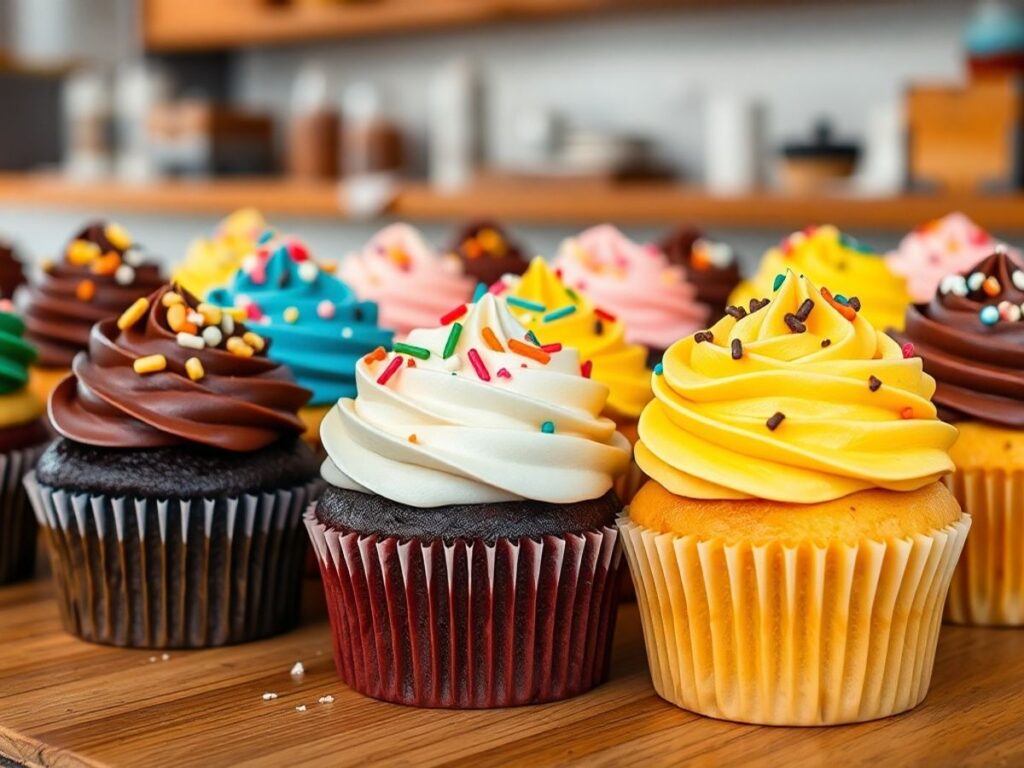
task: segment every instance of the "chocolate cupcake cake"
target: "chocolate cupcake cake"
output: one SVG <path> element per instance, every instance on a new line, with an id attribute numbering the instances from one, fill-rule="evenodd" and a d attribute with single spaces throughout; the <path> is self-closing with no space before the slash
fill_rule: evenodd
<path id="1" fill-rule="evenodd" d="M 737 256 L 729 245 L 708 239 L 698 230 L 692 227 L 681 227 L 664 238 L 659 247 L 665 252 L 670 262 L 686 269 L 687 281 L 696 288 L 696 300 L 710 308 L 712 325 L 725 314 L 729 296 L 741 280 Z"/>
<path id="2" fill-rule="evenodd" d="M 0 299 L 11 299 L 18 288 L 26 283 L 23 268 L 12 244 L 0 238 Z"/>
<path id="3" fill-rule="evenodd" d="M 449 252 L 455 254 L 462 262 L 466 274 L 479 282 L 491 285 L 506 274 L 522 275 L 529 265 L 529 256 L 517 242 L 510 238 L 506 231 L 495 221 L 487 220 L 477 220 L 467 224 L 459 231 L 449 248 Z"/>

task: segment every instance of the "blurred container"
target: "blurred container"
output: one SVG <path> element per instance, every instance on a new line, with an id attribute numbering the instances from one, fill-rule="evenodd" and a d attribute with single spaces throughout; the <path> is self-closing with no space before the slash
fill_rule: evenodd
<path id="1" fill-rule="evenodd" d="M 0 64 L 0 104 L 16 104 L 18 108 L 8 110 L 0 124 L 0 169 L 21 171 L 35 169 L 42 166 L 57 166 L 61 161 L 63 151 L 62 136 L 62 96 L 64 85 L 63 72 L 26 70 Z"/>
<path id="2" fill-rule="evenodd" d="M 147 124 L 150 113 L 159 106 L 169 103 L 172 90 L 171 79 L 167 73 L 142 61 L 136 61 L 119 66 L 115 75 L 114 98 L 114 113 L 116 144 L 115 168 L 117 176 L 128 181 L 138 182 L 151 180 L 159 175 L 159 168 L 153 156 Z"/>
<path id="3" fill-rule="evenodd" d="M 723 94 L 709 97 L 705 105 L 704 143 L 705 147 L 705 184 L 711 193 L 726 195 L 743 194 L 761 185 L 764 179 L 765 113 L 762 105 L 750 99 Z"/>
<path id="4" fill-rule="evenodd" d="M 975 77 L 1013 73 L 1024 73 L 1024 4 L 1007 0 L 987 0 L 979 3 L 964 33 L 964 45 L 967 52 L 969 69 Z"/>
<path id="5" fill-rule="evenodd" d="M 808 141 L 796 141 L 785 144 L 780 151 L 779 180 L 782 189 L 791 193 L 802 194 L 816 192 L 834 186 L 837 181 L 847 180 L 853 173 L 860 154 L 860 147 L 854 142 L 841 142 L 834 139 L 832 125 L 823 119 L 815 125 L 812 138 Z"/>
<path id="6" fill-rule="evenodd" d="M 432 184 L 443 189 L 457 189 L 469 183 L 478 169 L 483 156 L 483 118 L 482 87 L 476 72 L 468 61 L 460 59 L 445 65 L 431 83 L 429 114 L 429 173 Z"/>
<path id="7" fill-rule="evenodd" d="M 63 106 L 65 131 L 64 170 L 67 175 L 78 180 L 91 180 L 109 176 L 113 168 L 113 143 L 114 139 L 113 100 L 109 79 L 98 71 L 83 71 L 71 75 L 65 83 L 63 94 Z"/>
<path id="8" fill-rule="evenodd" d="M 400 171 L 404 162 L 404 151 L 401 131 L 396 124 L 384 116 L 380 95 L 374 87 L 367 83 L 356 83 L 346 89 L 343 99 L 342 122 L 342 146 L 341 169 L 345 176 L 369 175 Z"/>
<path id="9" fill-rule="evenodd" d="M 299 73 L 293 86 L 291 116 L 288 128 L 286 166 L 288 174 L 297 179 L 316 180 L 333 179 L 339 174 L 339 146 L 341 139 L 341 123 L 337 112 L 328 108 L 328 77 L 322 68 L 317 66 L 306 66 Z"/>

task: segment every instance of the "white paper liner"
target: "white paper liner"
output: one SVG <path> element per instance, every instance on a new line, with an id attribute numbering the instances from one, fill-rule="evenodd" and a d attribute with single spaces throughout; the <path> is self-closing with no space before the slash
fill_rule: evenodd
<path id="1" fill-rule="evenodd" d="M 477 541 L 408 540 L 334 531 L 317 522 L 312 505 L 304 517 L 323 576 L 339 675 L 350 687 L 368 696 L 403 704 L 428 707 L 471 708 L 505 707 L 564 699 L 589 690 L 606 678 L 618 601 L 617 578 L 622 556 L 616 529 L 608 527 L 579 534 L 515 540 L 501 539 L 490 545 Z"/>
<path id="2" fill-rule="evenodd" d="M 0 585 L 31 578 L 35 566 L 37 524 L 22 482 L 25 475 L 32 470 L 48 443 L 0 454 Z"/>
<path id="3" fill-rule="evenodd" d="M 298 619 L 300 587 L 306 544 L 301 524 L 302 513 L 320 486 L 319 481 L 288 489 L 216 499 L 166 499 L 126 497 L 113 498 L 100 494 L 75 494 L 41 485 L 32 472 L 24 480 L 39 524 L 46 534 L 64 628 L 86 640 L 113 645 L 154 648 L 197 648 L 243 642 L 276 634 L 294 626 Z"/>
<path id="4" fill-rule="evenodd" d="M 781 725 L 823 725 L 873 720 L 910 709 L 923 700 L 929 685 L 945 597 L 971 522 L 966 516 L 947 528 L 908 538 L 828 546 L 736 545 L 650 530 L 620 517 L 624 548 L 634 580 L 654 687 L 661 697 L 681 707 L 706 716 L 740 722 Z"/>

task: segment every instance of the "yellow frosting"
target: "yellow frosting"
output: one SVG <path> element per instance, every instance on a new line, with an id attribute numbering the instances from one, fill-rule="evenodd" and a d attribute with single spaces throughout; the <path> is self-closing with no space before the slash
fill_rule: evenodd
<path id="1" fill-rule="evenodd" d="M 789 271 L 769 305 L 739 320 L 727 315 L 712 328 L 713 340 L 698 343 L 692 336 L 675 343 L 665 354 L 662 374 L 654 377 L 654 399 L 641 415 L 635 460 L 646 473 L 676 495 L 700 499 L 756 498 L 797 503 L 826 502 L 870 487 L 904 491 L 925 487 L 954 469 L 948 452 L 957 437 L 956 429 L 938 420 L 931 400 L 936 382 L 924 372 L 920 358 L 904 359 L 900 346 L 857 314 L 852 321 L 826 301 L 812 282 Z M 803 333 L 792 330 L 794 316 L 807 298 L 814 302 Z M 767 423 L 777 413 L 785 416 L 773 431 Z"/>
<path id="2" fill-rule="evenodd" d="M 0 429 L 26 424 L 42 415 L 43 408 L 39 400 L 26 388 L 4 395 L 0 395 Z"/>
<path id="3" fill-rule="evenodd" d="M 835 293 L 858 298 L 862 305 L 862 315 L 879 330 L 903 330 L 905 313 L 910 301 L 905 279 L 891 272 L 883 258 L 868 251 L 832 226 L 824 226 L 794 233 L 779 246 L 768 251 L 763 258 L 756 275 L 740 284 L 729 298 L 731 304 L 747 307 L 751 299 L 771 296 L 776 276 L 790 269 L 807 277 L 817 285 L 826 286 Z"/>
<path id="4" fill-rule="evenodd" d="M 541 305 L 545 308 L 544 312 L 527 310 L 510 304 L 509 308 L 526 329 L 533 332 L 542 344 L 560 343 L 577 349 L 584 364 L 589 360 L 592 365 L 591 377 L 609 386 L 608 408 L 613 414 L 632 419 L 637 418 L 651 397 L 651 374 L 646 365 L 646 351 L 642 346 L 626 343 L 624 324 L 618 320 L 601 319 L 597 314 L 593 302 L 584 295 L 574 291 L 570 292 L 543 258 L 536 257 L 522 278 L 505 277 L 509 284 L 508 295 Z M 571 314 L 545 322 L 544 315 L 568 306 L 576 307 Z"/>
<path id="5" fill-rule="evenodd" d="M 225 286 L 239 269 L 243 259 L 253 251 L 258 237 L 268 226 L 260 211 L 246 207 L 235 212 L 222 221 L 214 238 L 197 240 L 190 247 L 183 262 L 172 278 L 197 297 L 204 298 L 211 289 Z"/>

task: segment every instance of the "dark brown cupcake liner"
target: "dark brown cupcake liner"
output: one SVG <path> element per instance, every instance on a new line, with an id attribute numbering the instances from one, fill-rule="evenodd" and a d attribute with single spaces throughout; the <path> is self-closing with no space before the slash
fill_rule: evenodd
<path id="1" fill-rule="evenodd" d="M 201 648 L 249 641 L 280 633 L 294 626 L 298 620 L 301 580 L 307 544 L 301 523 L 303 509 L 315 498 L 320 482 L 270 492 L 215 499 L 114 498 L 99 494 L 77 494 L 40 485 L 32 472 L 24 481 L 48 544 L 63 624 L 68 631 L 92 642 L 123 646 L 153 648 Z"/>
<path id="2" fill-rule="evenodd" d="M 390 702 L 423 707 L 466 708 L 506 707 L 562 700 L 586 692 L 607 678 L 618 600 L 618 578 L 622 555 L 614 527 L 540 539 L 498 539 L 493 545 L 478 541 L 411 540 L 331 530 L 317 521 L 312 506 L 304 516 L 324 580 L 337 669 L 345 684 L 365 695 Z"/>
<path id="3" fill-rule="evenodd" d="M 45 443 L 40 445 L 0 454 L 0 584 L 7 584 L 31 578 L 34 572 L 36 553 L 37 522 L 32 512 L 23 483 L 24 476 L 33 469 L 37 460 L 46 447 Z"/>

